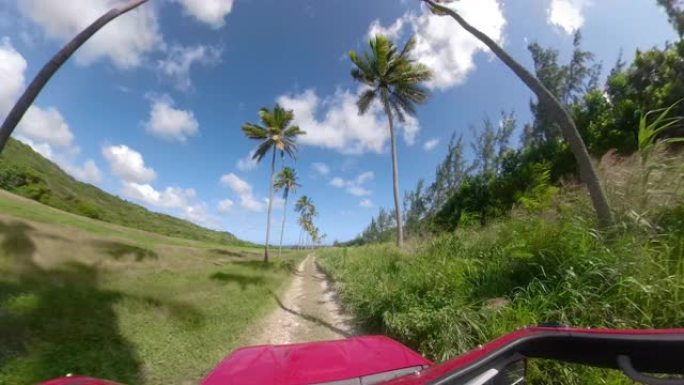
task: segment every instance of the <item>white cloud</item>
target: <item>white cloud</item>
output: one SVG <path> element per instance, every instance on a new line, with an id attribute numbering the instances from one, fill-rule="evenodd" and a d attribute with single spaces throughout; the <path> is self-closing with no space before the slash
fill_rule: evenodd
<path id="1" fill-rule="evenodd" d="M 357 196 L 366 196 L 371 195 L 372 192 L 363 186 L 374 179 L 374 173 L 369 171 L 370 172 L 365 172 L 359 175 L 353 180 L 345 180 L 339 177 L 335 177 L 330 180 L 329 184 L 334 187 L 339 188 L 344 188 L 346 192 L 352 195 Z"/>
<path id="2" fill-rule="evenodd" d="M 423 149 L 427 152 L 431 151 L 437 147 L 439 145 L 440 141 L 438 138 L 432 138 L 434 139 L 427 140 L 423 145 Z"/>
<path id="3" fill-rule="evenodd" d="M 27 63 L 23 56 L 14 49 L 9 38 L 5 37 L 0 40 L 0 85 L 0 118 L 9 112 L 18 96 L 23 91 L 25 78 L 24 73 L 27 67 Z"/>
<path id="4" fill-rule="evenodd" d="M 149 3 L 113 21 L 102 29 L 79 50 L 76 55 L 77 62 L 86 65 L 104 58 L 109 58 L 118 68 L 131 68 L 141 65 L 146 54 L 164 47 L 163 39 L 160 33 L 156 15 L 153 4 Z M 17 2 L 20 12 L 41 28 L 47 37 L 62 42 L 69 40 L 95 20 L 101 16 L 115 5 L 120 4 L 120 0 L 75 0 L 65 1 L 43 0 L 24 0 Z"/>
<path id="5" fill-rule="evenodd" d="M 64 147 L 71 147 L 74 137 L 64 118 L 56 108 L 50 107 L 46 109 L 42 109 L 31 105 L 18 125 L 15 132 L 19 136 L 25 137 L 30 139 L 37 143 L 44 143 L 51 146 Z"/>
<path id="6" fill-rule="evenodd" d="M 341 188 L 343 188 L 344 187 L 346 183 L 345 180 L 339 177 L 335 177 L 330 181 L 330 185 L 334 187 Z"/>
<path id="7" fill-rule="evenodd" d="M 156 178 L 156 174 L 154 170 L 145 166 L 144 160 L 141 154 L 125 145 L 119 145 L 117 146 L 107 146 L 102 149 L 102 153 L 104 157 L 109 163 L 112 173 L 119 177 L 124 181 L 133 183 L 139 185 L 147 184 Z M 143 191 L 145 188 L 135 188 L 139 191 Z"/>
<path id="8" fill-rule="evenodd" d="M 400 124 L 400 128 L 402 128 L 404 141 L 408 146 L 412 146 L 415 142 L 415 138 L 420 130 L 420 126 L 418 121 L 415 117 L 407 115 L 404 122 Z"/>
<path id="9" fill-rule="evenodd" d="M 360 197 L 363 196 L 371 195 L 371 191 L 361 186 L 353 185 L 347 187 L 346 191 L 351 195 Z"/>
<path id="10" fill-rule="evenodd" d="M 77 179 L 89 183 L 99 183 L 102 179 L 102 173 L 96 164 L 92 159 L 88 159 L 82 166 L 67 166 L 66 171 Z"/>
<path id="11" fill-rule="evenodd" d="M 175 108 L 172 100 L 167 96 L 163 96 L 152 101 L 150 116 L 148 121 L 144 122 L 144 126 L 147 131 L 155 136 L 165 140 L 185 142 L 187 138 L 196 135 L 199 130 L 199 124 L 192 111 L 179 109 Z"/>
<path id="12" fill-rule="evenodd" d="M 250 195 L 245 195 L 240 197 L 240 206 L 248 211 L 255 212 L 262 212 L 266 206 L 257 200 L 254 196 Z"/>
<path id="13" fill-rule="evenodd" d="M 157 191 L 151 184 L 130 182 L 123 180 L 122 185 L 123 195 L 129 198 L 155 208 L 175 211 L 181 217 L 202 226 L 213 228 L 218 227 L 218 220 L 208 212 L 207 208 L 205 203 L 196 201 L 196 191 L 192 188 L 168 187 L 161 191 Z"/>
<path id="14" fill-rule="evenodd" d="M 374 206 L 373 202 L 371 200 L 367 199 L 363 199 L 359 204 L 360 207 L 365 208 L 373 208 Z"/>
<path id="15" fill-rule="evenodd" d="M 217 206 L 218 211 L 223 214 L 225 214 L 231 211 L 232 207 L 234 206 L 234 202 L 233 201 L 229 199 L 225 199 L 225 200 L 220 201 Z"/>
<path id="16" fill-rule="evenodd" d="M 192 82 L 190 76 L 190 72 L 193 65 L 197 64 L 206 66 L 209 65 L 215 65 L 220 62 L 221 50 L 213 46 L 201 45 L 190 47 L 175 45 L 168 50 L 166 58 L 158 61 L 157 66 L 160 72 L 173 80 L 177 89 L 184 91 L 188 91 L 192 89 Z"/>
<path id="17" fill-rule="evenodd" d="M 322 176 L 326 176 L 330 173 L 330 169 L 329 166 L 324 163 L 318 162 L 314 162 L 311 166 L 316 173 Z"/>
<path id="18" fill-rule="evenodd" d="M 207 24 L 214 28 L 218 29 L 225 25 L 225 17 L 231 12 L 233 5 L 233 0 L 178 0 L 179 3 L 182 4 L 185 10 L 186 14 L 193 16 L 198 20 Z"/>
<path id="19" fill-rule="evenodd" d="M 367 152 L 382 153 L 389 136 L 388 126 L 385 115 L 378 103 L 374 103 L 366 114 L 359 116 L 356 101 L 363 89 L 359 88 L 356 93 L 345 90 L 338 90 L 330 97 L 321 100 L 313 89 L 309 89 L 299 94 L 280 96 L 276 101 L 285 108 L 293 110 L 295 114 L 295 123 L 308 133 L 298 139 L 302 144 L 332 149 L 344 154 L 361 154 Z M 402 133 L 407 144 L 411 144 L 420 128 L 417 120 L 411 118 L 404 124 L 397 124 L 398 131 Z M 319 120 L 318 115 L 324 117 Z"/>
<path id="20" fill-rule="evenodd" d="M 487 48 L 450 18 L 445 16 L 441 17 L 434 16 L 430 11 L 426 10 L 419 15 L 409 11 L 386 28 L 381 26 L 377 20 L 372 23 L 369 28 L 369 36 L 375 32 L 384 32 L 397 37 L 405 28 L 410 29 L 416 39 L 416 47 L 413 55 L 434 71 L 434 78 L 426 85 L 433 89 L 445 89 L 462 84 L 466 79 L 470 72 L 475 69 L 474 56 L 479 52 L 488 52 Z M 497 0 L 481 0 L 457 2 L 452 5 L 465 19 L 499 43 L 503 42 L 503 32 L 506 22 L 500 5 Z"/>
<path id="21" fill-rule="evenodd" d="M 202 226 L 213 229 L 219 229 L 219 219 L 209 213 L 206 204 L 202 203 L 198 203 L 184 207 L 181 214 L 183 218 L 190 221 Z"/>
<path id="22" fill-rule="evenodd" d="M 374 174 L 372 171 L 368 171 L 361 174 L 357 176 L 356 181 L 355 179 L 356 184 L 364 184 L 374 179 Z"/>
<path id="23" fill-rule="evenodd" d="M 250 184 L 237 176 L 237 175 L 231 173 L 221 177 L 221 183 L 227 187 L 228 187 L 235 193 L 239 195 L 248 194 L 252 194 L 252 188 Z"/>
<path id="24" fill-rule="evenodd" d="M 276 196 L 274 199 L 272 208 L 275 209 L 280 210 L 284 208 L 284 204 L 285 202 L 283 198 Z M 265 205 L 268 205 L 269 201 L 268 197 L 263 199 Z"/>
<path id="25" fill-rule="evenodd" d="M 176 187 L 168 187 L 162 191 L 158 191 L 150 185 L 123 181 L 123 192 L 125 196 L 148 204 L 154 207 L 172 209 L 179 209 L 187 207 L 190 201 L 196 197 L 196 193 L 194 189 L 184 189 Z"/>
<path id="26" fill-rule="evenodd" d="M 243 209 L 254 212 L 259 212 L 264 210 L 265 206 L 264 204 L 254 197 L 252 187 L 249 183 L 230 172 L 229 174 L 222 176 L 220 180 L 223 185 L 231 189 L 240 199 L 240 205 Z"/>
<path id="27" fill-rule="evenodd" d="M 258 164 L 258 161 L 254 159 L 253 158 L 255 151 L 256 150 L 252 150 L 243 158 L 238 160 L 236 164 L 236 166 L 240 171 L 244 172 L 248 172 L 256 168 Z"/>
<path id="28" fill-rule="evenodd" d="M 399 18 L 393 23 L 387 27 L 383 27 L 378 19 L 374 20 L 369 27 L 368 34 L 367 38 L 370 40 L 377 35 L 383 35 L 391 39 L 396 39 L 402 31 L 404 24 L 404 18 Z"/>
<path id="29" fill-rule="evenodd" d="M 551 0 L 548 11 L 548 22 L 561 28 L 566 34 L 571 34 L 583 26 L 584 20 L 583 10 L 590 4 L 589 0 Z"/>

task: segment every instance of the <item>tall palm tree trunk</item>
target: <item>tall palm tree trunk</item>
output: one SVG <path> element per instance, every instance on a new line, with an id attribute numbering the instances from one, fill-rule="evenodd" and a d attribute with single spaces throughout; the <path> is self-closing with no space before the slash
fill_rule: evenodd
<path id="1" fill-rule="evenodd" d="M 281 229 L 280 239 L 279 252 L 278 254 L 279 258 L 281 257 L 283 240 L 285 225 L 286 223 L 287 205 L 289 195 L 289 191 L 285 189 L 285 199 L 283 213 L 283 217 Z"/>
<path id="2" fill-rule="evenodd" d="M 267 216 L 267 221 L 266 238 L 264 256 L 264 263 L 268 263 L 269 259 L 269 245 L 270 237 L 271 221 L 271 217 L 273 201 L 274 190 L 275 170 L 276 153 L 276 149 L 274 146 L 273 151 L 271 169 L 271 175 L 269 189 L 269 200 Z"/>
<path id="3" fill-rule="evenodd" d="M 533 75 L 501 48 L 496 42 L 464 20 L 458 13 L 448 8 L 435 3 L 434 0 L 421 0 L 427 3 L 433 8 L 452 17 L 459 25 L 482 42 L 520 78 L 535 94 L 541 103 L 546 105 L 551 116 L 559 125 L 565 139 L 569 144 L 571 150 L 578 164 L 581 178 L 586 185 L 601 227 L 607 227 L 614 224 L 614 218 L 607 197 L 583 140 L 580 135 L 571 116 L 551 92 Z"/>
<path id="4" fill-rule="evenodd" d="M 0 153 L 1 153 L 14 130 L 26 112 L 35 100 L 49 80 L 70 57 L 86 42 L 97 32 L 111 21 L 124 14 L 138 7 L 149 0 L 132 0 L 127 3 L 118 7 L 112 9 L 98 19 L 77 35 L 52 57 L 37 74 L 11 110 L 0 128 Z"/>
<path id="5" fill-rule="evenodd" d="M 397 245 L 399 248 L 403 247 L 403 243 L 404 239 L 403 234 L 402 217 L 400 208 L 399 185 L 399 181 L 398 160 L 396 138 L 391 110 L 387 109 L 388 118 L 391 143 L 392 169 L 393 171 L 393 190 L 395 210 L 395 216 L 397 228 Z"/>

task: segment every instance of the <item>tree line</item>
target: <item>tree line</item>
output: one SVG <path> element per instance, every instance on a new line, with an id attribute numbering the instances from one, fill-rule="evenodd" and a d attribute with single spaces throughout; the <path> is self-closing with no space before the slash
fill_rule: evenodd
<path id="1" fill-rule="evenodd" d="M 409 235 L 418 236 L 427 232 L 453 231 L 460 226 L 473 223 L 483 225 L 495 218 L 506 215 L 518 204 L 535 210 L 550 201 L 562 181 L 579 181 L 579 173 L 571 151 L 556 121 L 539 100 L 532 100 L 529 105 L 534 120 L 520 127 L 514 112 L 502 112 L 496 121 L 486 116 L 478 129 L 471 127 L 472 141 L 466 144 L 463 135 L 453 134 L 444 159 L 436 168 L 433 182 L 429 184 L 421 178 L 413 190 L 404 193 L 402 213 L 406 219 L 405 230 Z M 665 43 L 664 48 L 654 48 L 644 51 L 637 51 L 631 63 L 625 62 L 621 55 L 607 75 L 605 82 L 601 83 L 602 64 L 596 61 L 594 54 L 582 48 L 582 35 L 579 31 L 574 35 L 572 55 L 567 63 L 560 63 L 559 51 L 532 43 L 527 47 L 534 63 L 535 75 L 565 108 L 573 119 L 590 155 L 598 159 L 610 151 L 627 156 L 642 149 L 645 133 L 639 131 L 651 124 L 660 124 L 661 128 L 653 126 L 654 136 L 645 138 L 675 143 L 684 133 L 680 118 L 684 114 L 684 54 L 684 41 Z M 394 212 L 381 208 L 361 234 L 348 244 L 359 244 L 389 241 L 396 222 L 390 219 Z M 520 148 L 511 147 L 511 135 L 520 131 Z M 474 159 L 470 162 L 464 157 L 467 144 L 471 147 Z"/>

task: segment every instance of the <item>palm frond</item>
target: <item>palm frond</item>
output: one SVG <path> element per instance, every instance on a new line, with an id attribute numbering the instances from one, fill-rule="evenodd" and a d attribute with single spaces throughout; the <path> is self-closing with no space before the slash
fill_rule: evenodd
<path id="1" fill-rule="evenodd" d="M 393 44 L 389 40 L 388 38 L 383 35 L 376 35 L 371 41 L 371 49 L 373 54 L 373 58 L 375 62 L 375 67 L 376 71 L 379 75 L 383 75 L 387 72 L 388 64 L 390 60 L 393 48 Z"/>
<path id="2" fill-rule="evenodd" d="M 268 130 L 256 124 L 250 123 L 245 123 L 242 127 L 243 132 L 248 138 L 253 139 L 264 139 L 268 137 Z"/>
<path id="3" fill-rule="evenodd" d="M 410 60 L 410 55 L 411 51 L 415 48 L 416 42 L 415 36 L 411 36 L 407 41 L 402 50 L 399 56 L 401 58 L 405 60 Z"/>
<path id="4" fill-rule="evenodd" d="M 254 155 L 253 155 L 252 159 L 257 160 L 257 162 L 261 162 L 261 161 L 266 154 L 273 148 L 273 142 L 269 140 L 266 140 L 259 145 L 255 151 Z"/>
<path id="5" fill-rule="evenodd" d="M 375 99 L 377 95 L 376 89 L 369 89 L 362 93 L 357 102 L 357 105 L 360 116 L 361 115 L 365 114 L 369 108 L 371 104 Z"/>

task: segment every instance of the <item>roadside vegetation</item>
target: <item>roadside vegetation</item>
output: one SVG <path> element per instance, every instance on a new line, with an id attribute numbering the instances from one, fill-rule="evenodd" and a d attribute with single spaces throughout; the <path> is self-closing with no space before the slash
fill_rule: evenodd
<path id="1" fill-rule="evenodd" d="M 113 225 L 66 213 L 4 192 L 0 197 L 0 235 L 0 384 L 28 384 L 68 374 L 85 374 L 128 384 L 195 383 L 230 351 L 239 346 L 246 329 L 276 306 L 270 293 L 277 293 L 289 281 L 290 273 L 304 254 L 285 250 L 279 262 L 263 265 L 259 249 L 239 247 L 173 238 Z M 11 217 L 5 209 L 11 208 Z"/>
<path id="2" fill-rule="evenodd" d="M 684 159 L 682 152 L 684 80 L 680 77 L 684 43 L 678 42 L 638 53 L 630 65 L 620 59 L 601 85 L 601 63 L 595 63 L 593 54 L 582 49 L 580 32 L 576 34 L 570 62 L 560 63 L 558 52 L 533 43 L 529 48 L 537 77 L 568 112 L 594 161 L 611 208 L 612 226 L 600 215 L 585 187 L 572 152 L 548 103 L 531 102 L 533 120 L 520 129 L 515 113 L 504 111 L 497 121 L 485 116 L 481 129 L 471 128 L 474 159 L 465 158 L 465 138 L 454 134 L 443 162 L 437 166 L 433 183 L 420 180 L 414 190 L 406 192 L 402 209 L 408 241 L 403 249 L 392 246 L 397 224 L 395 212 L 383 208 L 357 239 L 320 252 L 319 262 L 337 282 L 343 302 L 367 330 L 388 334 L 438 361 L 448 359 L 520 327 L 542 324 L 619 328 L 680 328 L 684 321 Z M 530 366 L 530 382 L 547 384 L 630 383 L 620 373 L 560 365 L 541 361 Z M 521 131 L 520 148 L 512 147 L 511 136 Z"/>
<path id="3" fill-rule="evenodd" d="M 619 225 L 607 233 L 597 231 L 590 203 L 584 194 L 571 187 L 562 189 L 539 210 L 519 206 L 507 217 L 494 220 L 485 227 L 475 224 L 463 226 L 453 233 L 445 233 L 414 241 L 403 251 L 386 243 L 319 251 L 320 262 L 338 283 L 342 300 L 364 326 L 375 332 L 387 333 L 439 362 L 521 327 L 546 323 L 583 327 L 638 328 L 664 328 L 681 326 L 684 318 L 684 192 L 680 190 L 677 196 L 659 193 L 646 197 L 646 207 L 635 187 L 641 175 L 633 172 L 639 161 L 611 159 L 614 179 L 609 185 L 614 193 L 610 197 L 623 209 L 618 216 Z M 552 365 L 537 373 L 539 383 L 619 383 L 621 374 L 608 375 L 617 382 L 604 381 L 606 374 L 599 371 L 587 371 Z M 679 167 L 661 178 L 682 181 L 682 156 L 671 161 Z M 636 207 L 647 209 L 639 214 Z"/>

